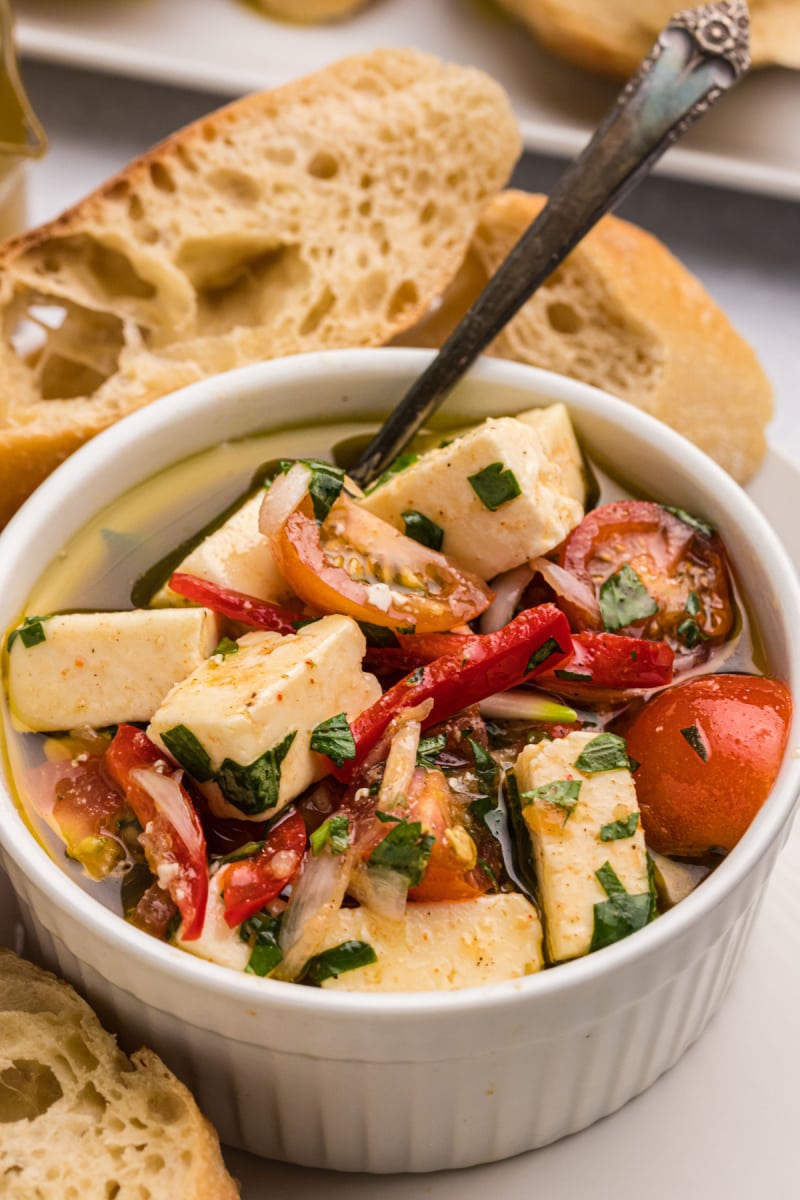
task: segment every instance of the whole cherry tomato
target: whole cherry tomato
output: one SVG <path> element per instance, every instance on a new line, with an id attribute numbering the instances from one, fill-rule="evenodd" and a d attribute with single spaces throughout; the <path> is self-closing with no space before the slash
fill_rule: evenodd
<path id="1" fill-rule="evenodd" d="M 652 502 L 626 500 L 602 506 L 590 512 L 562 545 L 560 564 L 578 579 L 592 587 L 598 598 L 601 624 L 609 632 L 625 631 L 639 636 L 668 642 L 677 654 L 698 651 L 705 643 L 722 641 L 733 630 L 734 612 L 723 547 L 717 535 L 687 513 L 679 515 Z M 571 612 L 568 599 L 561 602 L 575 629 L 587 627 L 583 612 Z"/>
<path id="2" fill-rule="evenodd" d="M 770 792 L 779 769 L 788 736 L 792 705 L 788 687 L 776 680 L 741 674 L 697 677 L 659 694 L 642 708 L 626 731 L 628 754 L 639 763 L 634 778 L 648 845 L 663 854 L 698 856 L 716 847 L 728 851 L 739 841 Z"/>

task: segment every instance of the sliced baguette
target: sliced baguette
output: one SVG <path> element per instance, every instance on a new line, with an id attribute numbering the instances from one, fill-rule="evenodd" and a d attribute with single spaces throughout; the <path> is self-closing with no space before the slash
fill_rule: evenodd
<path id="1" fill-rule="evenodd" d="M 199 1112 L 191 1095 L 152 1052 L 142 1049 L 127 1059 L 87 1005 L 68 984 L 0 948 L 0 1194 L 10 1200 L 109 1200 L 167 1200 L 236 1200 L 240 1190 L 225 1170 L 215 1132 Z"/>
<path id="2" fill-rule="evenodd" d="M 257 5 L 269 15 L 288 21 L 300 23 L 316 23 L 340 19 L 348 16 L 364 6 L 370 0 L 256 0 Z"/>
<path id="3" fill-rule="evenodd" d="M 0 306 L 4 328 L 0 354 L 0 527 L 40 481 L 82 442 L 127 413 L 202 376 L 263 359 L 316 349 L 382 344 L 421 315 L 457 271 L 484 203 L 504 184 L 520 149 L 516 123 L 503 90 L 484 74 L 405 49 L 350 58 L 295 83 L 239 101 L 179 132 L 56 220 L 0 246 Z"/>
<path id="4" fill-rule="evenodd" d="M 626 221 L 606 216 L 493 343 L 489 353 L 557 371 L 607 390 L 653 415 L 691 439 L 743 483 L 758 467 L 766 448 L 764 430 L 772 411 L 771 388 L 753 352 L 700 284 L 656 238 Z M 439 307 L 425 320 L 397 340 L 407 345 L 439 346 L 543 205 L 545 197 L 509 190 L 494 199 L 484 212 L 466 259 Z"/>
<path id="5" fill-rule="evenodd" d="M 500 0 L 501 5 L 530 28 L 545 47 L 576 65 L 614 76 L 626 77 L 632 74 L 674 12 L 683 6 L 674 0 L 567 0 Z M 778 64 L 800 69 L 800 3 L 796 0 L 749 0 L 753 64 Z"/>

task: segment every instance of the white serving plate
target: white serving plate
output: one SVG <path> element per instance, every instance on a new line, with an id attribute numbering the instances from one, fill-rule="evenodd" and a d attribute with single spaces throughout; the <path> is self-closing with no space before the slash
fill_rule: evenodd
<path id="1" fill-rule="evenodd" d="M 371 1200 L 377 1193 L 385 1200 L 485 1200 L 487 1193 L 509 1200 L 528 1200 L 532 1194 L 578 1200 L 589 1194 L 621 1200 L 667 1200 L 724 1192 L 726 1200 L 752 1200 L 757 1196 L 786 1196 L 795 1171 L 796 1107 L 792 1099 L 800 1079 L 800 1041 L 795 1034 L 800 1007 L 800 829 L 796 827 L 775 870 L 742 963 L 724 1005 L 702 1037 L 667 1075 L 620 1111 L 579 1134 L 532 1153 L 489 1166 L 425 1176 L 361 1176 L 306 1170 L 232 1151 L 225 1153 L 230 1169 L 243 1182 L 242 1200 Z M 800 531 L 791 500 L 800 496 L 800 469 L 773 450 L 748 490 L 776 528 L 795 563 L 800 567 Z M 0 943 L 21 947 L 20 931 L 7 881 L 0 871 Z"/>
<path id="2" fill-rule="evenodd" d="M 378 0 L 348 21 L 328 26 L 296 27 L 263 18 L 242 0 L 16 0 L 19 49 L 31 57 L 232 95 L 282 83 L 346 55 L 385 46 L 415 45 L 449 59 L 482 67 L 503 83 L 512 98 L 527 149 L 570 158 L 580 149 L 619 89 L 616 85 L 576 70 L 541 52 L 531 38 L 483 0 Z M 786 197 L 800 197 L 800 72 L 773 69 L 757 72 L 724 100 L 663 161 L 659 169 L 671 175 Z"/>

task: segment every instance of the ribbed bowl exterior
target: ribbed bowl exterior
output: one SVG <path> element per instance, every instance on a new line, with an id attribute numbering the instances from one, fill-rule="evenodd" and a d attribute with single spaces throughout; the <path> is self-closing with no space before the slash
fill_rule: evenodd
<path id="1" fill-rule="evenodd" d="M 287 1051 L 280 1046 L 305 1035 L 303 1015 L 297 1015 L 298 1029 L 287 1026 L 285 1013 L 274 1029 L 260 1029 L 262 1044 L 257 1044 L 249 1027 L 229 1031 L 197 1024 L 191 988 L 142 973 L 137 962 L 110 948 L 87 947 L 85 928 L 66 911 L 54 908 L 9 861 L 5 862 L 23 906 L 23 920 L 37 956 L 87 995 L 129 1048 L 151 1045 L 189 1086 L 224 1142 L 262 1156 L 338 1171 L 423 1172 L 486 1163 L 538 1147 L 591 1125 L 646 1089 L 674 1064 L 700 1034 L 727 993 L 779 848 L 775 844 L 758 869 L 703 923 L 691 927 L 652 963 L 645 958 L 610 974 L 592 1004 L 586 991 L 578 1002 L 530 993 L 514 1010 L 515 1027 L 490 1050 L 475 1036 L 476 1052 L 438 1057 L 415 1036 L 415 1018 L 394 1029 L 393 1044 L 408 1047 L 403 1058 L 387 1061 L 382 1027 L 366 1028 L 357 1014 L 339 1028 L 331 1057 Z M 479 1024 L 499 1021 L 490 1006 L 468 1019 Z"/>

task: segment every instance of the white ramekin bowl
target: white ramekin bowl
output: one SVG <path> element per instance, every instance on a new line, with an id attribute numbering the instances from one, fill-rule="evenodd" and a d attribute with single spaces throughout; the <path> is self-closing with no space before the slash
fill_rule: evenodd
<path id="1" fill-rule="evenodd" d="M 0 780 L 0 855 L 21 900 L 28 932 L 42 959 L 78 986 L 128 1044 L 149 1043 L 186 1080 L 225 1141 L 258 1154 L 316 1167 L 380 1172 L 427 1171 L 496 1160 L 575 1132 L 616 1109 L 659 1078 L 699 1035 L 729 987 L 770 872 L 787 834 L 800 786 L 800 757 L 789 752 L 772 794 L 741 843 L 700 889 L 649 927 L 598 954 L 522 980 L 459 992 L 376 996 L 320 991 L 242 975 L 177 951 L 124 923 L 70 880 L 32 837 Z M 67 540 L 101 507 L 155 472 L 219 441 L 281 427 L 383 415 L 430 359 L 426 351 L 378 350 L 330 352 L 275 361 L 198 383 L 126 419 L 75 454 L 32 497 L 0 538 L 0 630 L 16 620 L 36 579 Z M 597 463 L 656 500 L 699 512 L 718 525 L 757 620 L 773 670 L 800 694 L 800 600 L 795 572 L 767 523 L 739 487 L 698 450 L 655 420 L 594 389 L 529 367 L 489 360 L 479 363 L 449 402 L 448 411 L 469 419 L 560 401 L 568 405 L 585 448 Z M 790 746 L 800 741 L 796 722 Z"/>

